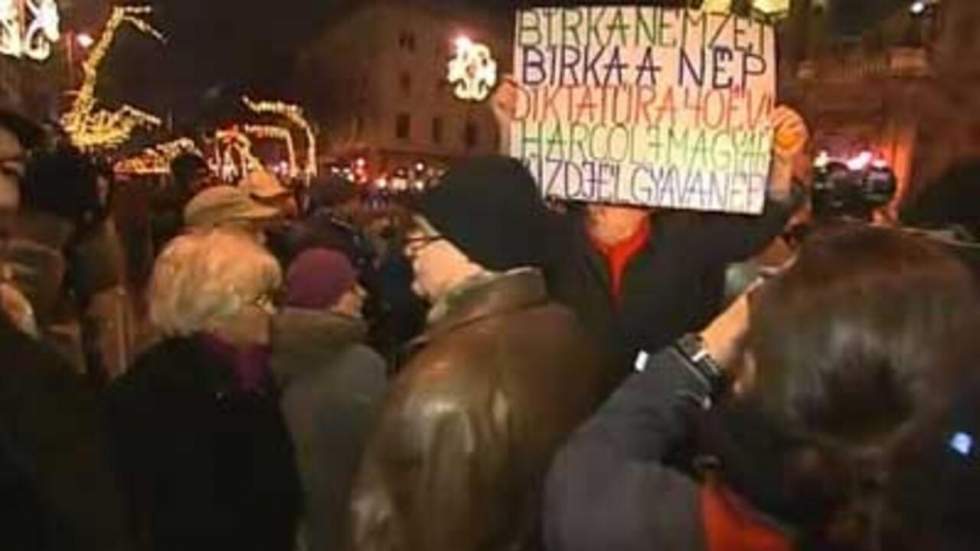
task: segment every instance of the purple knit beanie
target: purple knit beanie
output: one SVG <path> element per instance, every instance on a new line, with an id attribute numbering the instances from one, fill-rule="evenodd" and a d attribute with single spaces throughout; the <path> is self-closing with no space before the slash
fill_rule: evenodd
<path id="1" fill-rule="evenodd" d="M 335 305 L 342 296 L 356 285 L 357 275 L 349 260 L 341 253 L 323 248 L 318 248 L 304 251 L 289 266 L 286 278 L 286 293 L 285 306 L 306 309 L 325 309 Z"/>

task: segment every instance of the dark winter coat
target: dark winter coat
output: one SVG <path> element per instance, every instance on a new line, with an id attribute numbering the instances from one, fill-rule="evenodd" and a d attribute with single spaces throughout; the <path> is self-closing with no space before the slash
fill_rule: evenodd
<path id="1" fill-rule="evenodd" d="M 674 452 L 688 445 L 712 389 L 705 378 L 688 365 L 672 346 L 649 359 L 643 372 L 632 375 L 584 426 L 577 430 L 556 457 L 547 477 L 544 522 L 548 551 L 648 551 L 789 551 L 791 542 L 779 526 L 727 490 L 714 484 L 702 484 L 687 472 L 671 466 Z"/>
<path id="2" fill-rule="evenodd" d="M 361 320 L 324 312 L 286 308 L 274 321 L 271 367 L 282 390 L 281 407 L 296 449 L 296 459 L 303 483 L 306 503 L 304 533 L 308 551 L 341 551 L 347 538 L 348 506 L 353 482 L 369 432 L 372 428 L 386 388 L 386 365 L 378 354 L 363 344 L 368 329 Z"/>
<path id="3" fill-rule="evenodd" d="M 555 298 L 575 311 L 591 334 L 597 338 L 621 377 L 625 377 L 638 350 L 658 350 L 690 331 L 700 330 L 718 314 L 723 301 L 727 264 L 747 258 L 760 250 L 782 231 L 791 213 L 791 207 L 771 201 L 762 217 L 672 212 L 662 212 L 652 215 L 650 242 L 627 264 L 622 283 L 622 296 L 617 300 L 612 296 L 610 275 L 606 260 L 596 249 L 587 233 L 585 217 L 577 212 L 555 221 L 554 237 L 557 263 L 549 274 L 549 288 Z"/>
<path id="4" fill-rule="evenodd" d="M 132 549 L 126 530 L 121 497 L 111 469 L 98 406 L 94 395 L 86 390 L 68 365 L 57 353 L 17 332 L 5 317 L 0 313 L 0 410 L 0 509 L 2 549 L 14 551 L 125 551 Z"/>
<path id="5" fill-rule="evenodd" d="M 541 481 L 552 454 L 566 436 L 598 403 L 602 389 L 601 370 L 586 334 L 571 312 L 548 299 L 543 278 L 536 270 L 521 270 L 507 274 L 476 278 L 442 304 L 418 343 L 419 349 L 396 378 L 387 397 L 378 426 L 369 443 L 352 499 L 354 550 L 473 551 L 537 549 Z"/>
<path id="6" fill-rule="evenodd" d="M 124 483 L 134 514 L 133 521 L 144 547 L 157 551 L 233 549 L 263 551 L 292 551 L 301 497 L 291 442 L 279 408 L 279 395 L 272 389 L 248 394 L 238 389 L 228 360 L 218 357 L 197 338 L 177 338 L 161 342 L 138 358 L 131 370 L 114 382 L 109 391 L 110 421 Z"/>

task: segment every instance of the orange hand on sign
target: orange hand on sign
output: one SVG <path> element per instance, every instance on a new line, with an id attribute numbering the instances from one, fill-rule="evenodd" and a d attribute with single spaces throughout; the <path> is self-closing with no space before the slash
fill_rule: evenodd
<path id="1" fill-rule="evenodd" d="M 772 114 L 772 123 L 775 130 L 773 149 L 775 155 L 779 160 L 790 161 L 797 155 L 803 152 L 809 139 L 809 132 L 803 119 L 796 111 L 784 106 L 778 106 Z"/>

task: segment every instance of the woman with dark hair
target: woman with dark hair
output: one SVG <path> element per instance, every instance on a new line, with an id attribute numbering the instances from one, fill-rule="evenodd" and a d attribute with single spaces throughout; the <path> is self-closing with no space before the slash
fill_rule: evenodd
<path id="1" fill-rule="evenodd" d="M 980 489 L 980 381 L 975 378 L 952 397 L 950 406 L 920 422 L 901 442 L 893 455 L 893 475 L 886 492 L 882 514 L 885 529 L 881 548 L 891 550 L 922 550 L 965 551 L 980 549 L 980 531 L 977 527 L 977 520 L 980 516 L 980 502 L 976 498 Z"/>
<path id="2" fill-rule="evenodd" d="M 699 335 L 686 337 L 655 355 L 640 354 L 637 371 L 563 449 L 551 468 L 545 510 L 545 535 L 551 551 L 657 549 L 725 551 L 809 549 L 856 550 L 882 549 L 885 495 L 890 483 L 895 448 L 920 419 L 940 410 L 971 358 L 980 307 L 970 276 L 962 264 L 927 242 L 894 230 L 848 226 L 810 238 L 789 270 L 741 299 Z"/>

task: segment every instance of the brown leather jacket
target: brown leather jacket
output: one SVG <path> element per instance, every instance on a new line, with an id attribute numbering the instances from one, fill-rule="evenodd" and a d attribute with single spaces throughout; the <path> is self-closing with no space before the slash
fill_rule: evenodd
<path id="1" fill-rule="evenodd" d="M 556 448 L 575 427 L 596 408 L 603 393 L 602 372 L 590 339 L 570 311 L 548 300 L 542 275 L 535 270 L 521 270 L 481 280 L 454 295 L 420 340 L 420 348 L 394 382 L 365 455 L 352 498 L 352 548 L 361 551 L 399 550 L 414 551 L 519 550 L 536 549 L 542 477 Z"/>

